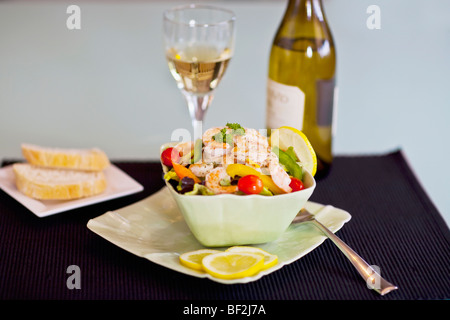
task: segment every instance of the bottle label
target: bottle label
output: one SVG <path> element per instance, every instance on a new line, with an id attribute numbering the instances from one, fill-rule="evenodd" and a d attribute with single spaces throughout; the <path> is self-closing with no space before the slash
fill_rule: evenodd
<path id="1" fill-rule="evenodd" d="M 317 80 L 316 84 L 317 100 L 316 116 L 317 120 L 317 124 L 320 126 L 331 126 L 333 121 L 333 112 L 335 89 L 335 78 L 328 80 Z"/>
<path id="2" fill-rule="evenodd" d="M 267 99 L 266 122 L 267 127 L 271 129 L 278 128 L 282 126 L 290 126 L 302 130 L 303 126 L 304 109 L 305 101 L 305 94 L 299 87 L 282 84 L 268 78 L 267 87 Z"/>

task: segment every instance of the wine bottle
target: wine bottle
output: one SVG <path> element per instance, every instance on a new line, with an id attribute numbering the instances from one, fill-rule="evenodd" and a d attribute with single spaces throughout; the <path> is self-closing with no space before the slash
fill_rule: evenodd
<path id="1" fill-rule="evenodd" d="M 321 0 L 289 0 L 283 18 L 274 38 L 270 53 L 267 89 L 267 99 L 266 124 L 268 131 L 283 126 L 290 126 L 302 131 L 309 139 L 316 153 L 318 160 L 317 172 L 316 177 L 320 178 L 328 173 L 333 159 L 332 147 L 333 129 L 333 112 L 337 88 L 335 83 L 336 65 L 336 54 L 333 38 L 325 16 Z"/>

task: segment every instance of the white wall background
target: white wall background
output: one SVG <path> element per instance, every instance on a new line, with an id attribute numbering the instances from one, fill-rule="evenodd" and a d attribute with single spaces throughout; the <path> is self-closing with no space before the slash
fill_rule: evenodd
<path id="1" fill-rule="evenodd" d="M 159 145 L 169 140 L 174 128 L 191 127 L 186 106 L 168 71 L 162 48 L 161 19 L 163 10 L 186 1 L 103 1 L 0 1 L 0 159 L 20 157 L 20 143 L 25 142 L 64 147 L 99 147 L 105 150 L 113 160 L 130 159 L 157 159 Z M 383 153 L 402 148 L 421 182 L 448 223 L 450 219 L 449 127 L 450 113 L 450 18 L 450 1 L 434 0 L 324 0 L 325 9 L 337 44 L 339 96 L 338 125 L 334 148 L 335 154 L 362 154 Z M 227 121 L 235 121 L 251 127 L 264 128 L 265 90 L 269 49 L 273 36 L 285 9 L 286 1 L 197 1 L 214 3 L 234 10 L 239 21 L 235 54 L 208 113 L 205 127 L 222 125 Z M 68 30 L 66 26 L 67 8 L 72 3 L 81 7 L 81 30 Z M 377 4 L 381 10 L 381 30 L 369 30 L 366 26 L 367 6 Z"/>

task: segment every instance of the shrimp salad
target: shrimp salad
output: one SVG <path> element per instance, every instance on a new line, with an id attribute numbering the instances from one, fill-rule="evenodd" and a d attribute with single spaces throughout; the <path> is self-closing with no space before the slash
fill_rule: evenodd
<path id="1" fill-rule="evenodd" d="M 245 128 L 236 123 L 228 123 L 223 127 L 214 127 L 205 131 L 201 139 L 193 141 L 179 143 L 162 151 L 161 156 L 162 164 L 167 167 L 164 177 L 179 193 L 189 195 L 207 195 L 230 194 L 242 195 L 257 194 L 265 196 L 270 196 L 298 191 L 304 188 L 302 179 L 303 175 L 302 167 L 292 147 L 284 150 L 271 146 L 267 137 L 255 129 Z"/>

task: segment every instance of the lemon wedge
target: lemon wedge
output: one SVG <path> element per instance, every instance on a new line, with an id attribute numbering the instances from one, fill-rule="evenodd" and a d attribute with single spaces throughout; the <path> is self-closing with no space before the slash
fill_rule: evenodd
<path id="1" fill-rule="evenodd" d="M 253 275 L 260 271 L 264 264 L 264 258 L 261 254 L 238 252 L 222 252 L 205 256 L 202 261 L 204 271 L 205 271 L 215 277 L 223 279 L 231 279 L 242 278 Z"/>
<path id="2" fill-rule="evenodd" d="M 291 146 L 293 147 L 295 153 L 300 161 L 303 168 L 307 171 L 313 176 L 314 176 L 317 170 L 317 157 L 315 152 L 310 142 L 306 136 L 303 132 L 293 127 L 284 126 L 277 129 L 271 131 L 270 141 L 270 145 L 273 147 L 278 146 L 281 150 L 285 150 Z"/>
<path id="3" fill-rule="evenodd" d="M 189 268 L 201 271 L 203 270 L 202 262 L 203 258 L 211 254 L 219 253 L 223 251 L 209 249 L 202 249 L 198 250 L 184 253 L 180 255 L 179 259 L 181 264 Z"/>
<path id="4" fill-rule="evenodd" d="M 224 252 L 237 252 L 252 253 L 261 254 L 264 258 L 264 262 L 263 266 L 261 270 L 264 270 L 269 268 L 277 264 L 278 262 L 278 256 L 269 253 L 262 249 L 256 247 L 244 246 L 234 246 L 229 248 Z"/>

